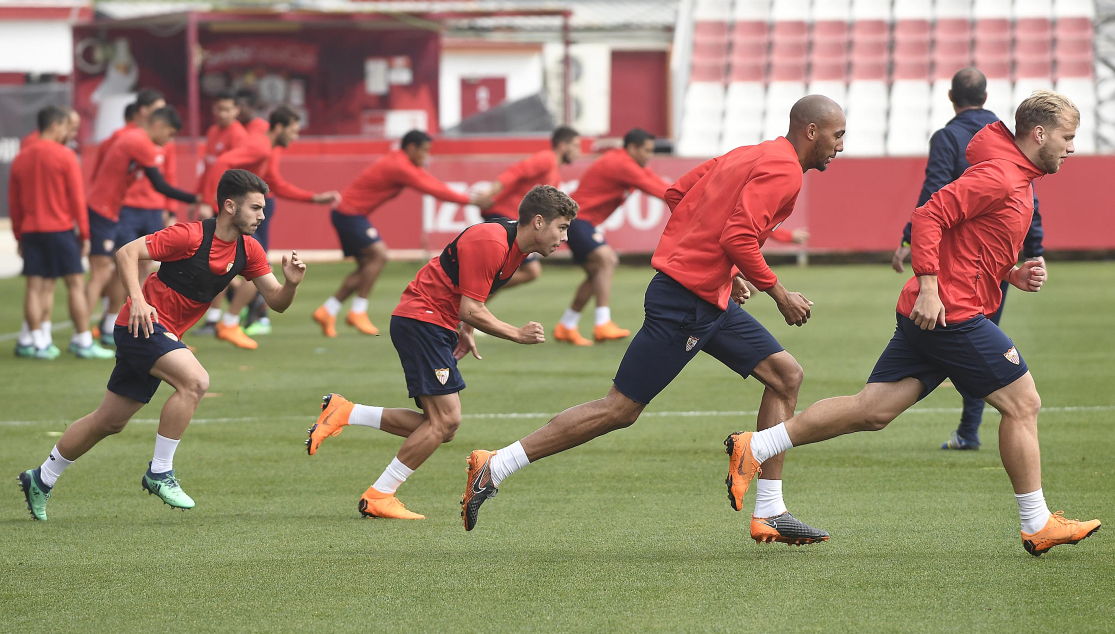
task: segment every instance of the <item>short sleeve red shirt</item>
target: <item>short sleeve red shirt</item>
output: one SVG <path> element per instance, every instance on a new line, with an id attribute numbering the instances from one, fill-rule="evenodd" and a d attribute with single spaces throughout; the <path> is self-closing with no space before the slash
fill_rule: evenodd
<path id="1" fill-rule="evenodd" d="M 168 287 L 152 272 L 143 284 L 143 292 L 146 302 L 155 308 L 160 323 L 179 338 L 203 316 L 210 306 L 187 298 Z M 148 250 L 153 260 L 163 262 L 183 260 L 192 257 L 200 246 L 203 238 L 202 222 L 176 224 L 155 233 L 148 235 L 145 239 Z M 252 236 L 244 236 L 246 263 L 241 275 L 248 280 L 270 273 L 271 269 L 262 246 Z M 210 253 L 210 271 L 221 276 L 235 259 L 236 243 L 223 241 L 214 237 Z M 130 297 L 120 313 L 116 322 L 117 326 L 128 326 L 131 304 Z"/>
<path id="2" fill-rule="evenodd" d="M 457 243 L 459 263 L 459 286 L 454 286 L 440 264 L 440 257 L 435 257 L 421 269 L 404 291 L 400 302 L 392 314 L 433 324 L 455 331 L 459 321 L 461 295 L 482 302 L 486 300 L 497 277 L 502 280 L 509 279 L 527 257 L 514 242 L 508 249 L 506 230 L 497 223 L 482 223 L 469 228 L 459 236 Z"/>
<path id="3" fill-rule="evenodd" d="M 131 185 L 144 175 L 143 170 L 149 167 L 161 167 L 165 157 L 159 146 L 154 143 L 143 129 L 136 128 L 121 135 L 108 151 L 97 175 L 90 187 L 87 203 L 93 211 L 114 221 L 118 219 L 120 208 Z"/>

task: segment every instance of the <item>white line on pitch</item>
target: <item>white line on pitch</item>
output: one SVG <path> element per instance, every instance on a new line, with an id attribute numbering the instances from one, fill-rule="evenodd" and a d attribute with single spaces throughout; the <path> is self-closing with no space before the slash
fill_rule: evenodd
<path id="1" fill-rule="evenodd" d="M 71 320 L 52 325 L 52 332 L 61 331 L 71 328 L 73 324 L 72 324 Z M 18 339 L 20 332 L 14 332 L 12 333 L 8 333 L 0 334 L 0 342 L 3 342 Z"/>

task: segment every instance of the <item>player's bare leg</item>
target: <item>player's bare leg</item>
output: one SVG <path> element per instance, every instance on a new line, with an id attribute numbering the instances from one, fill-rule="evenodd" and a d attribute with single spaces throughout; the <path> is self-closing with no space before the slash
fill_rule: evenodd
<path id="1" fill-rule="evenodd" d="M 38 276 L 27 276 L 26 281 L 24 303 L 24 317 L 28 330 L 27 336 L 31 338 L 30 342 L 25 341 L 15 349 L 18 356 L 31 357 L 39 359 L 52 359 L 56 356 L 49 353 L 47 343 L 41 329 L 45 311 L 43 292 L 45 278 Z"/>
<path id="2" fill-rule="evenodd" d="M 347 425 L 355 425 L 375 428 L 400 437 L 407 438 L 425 422 L 426 418 L 423 413 L 404 408 L 386 408 L 359 404 L 349 401 L 339 394 L 331 393 L 323 398 L 322 411 L 314 425 L 308 429 L 309 438 L 305 441 L 309 455 L 315 455 L 322 442 L 327 438 L 339 435 Z"/>
<path id="3" fill-rule="evenodd" d="M 100 300 L 105 294 L 106 288 L 115 274 L 115 266 L 110 256 L 90 255 L 89 259 L 90 267 L 89 278 L 86 288 L 86 300 L 90 310 L 99 305 Z"/>
<path id="4" fill-rule="evenodd" d="M 622 338 L 630 335 L 630 331 L 620 329 L 612 323 L 609 305 L 612 281 L 619 259 L 609 245 L 600 245 L 589 254 L 582 266 L 586 272 L 586 277 L 577 288 L 571 305 L 555 328 L 554 333 L 555 339 L 581 346 L 590 346 L 594 342 L 583 337 L 577 329 L 581 314 L 591 298 L 596 297 L 594 337 L 597 341 Z"/>
<path id="5" fill-rule="evenodd" d="M 79 358 L 88 359 L 110 359 L 115 357 L 114 352 L 99 345 L 95 342 L 89 325 L 91 316 L 86 300 L 84 274 L 79 273 L 65 276 L 64 281 L 66 285 L 69 310 L 74 332 L 68 350 Z"/>
<path id="6" fill-rule="evenodd" d="M 363 334 L 378 335 L 379 331 L 371 322 L 367 316 L 368 298 L 388 260 L 388 249 L 384 242 L 378 241 L 365 247 L 356 258 L 356 268 L 343 279 L 338 291 L 313 313 L 313 317 L 323 329 L 323 334 L 328 337 L 336 337 L 335 321 L 343 302 L 351 296 L 355 295 L 345 322 L 355 327 Z"/>

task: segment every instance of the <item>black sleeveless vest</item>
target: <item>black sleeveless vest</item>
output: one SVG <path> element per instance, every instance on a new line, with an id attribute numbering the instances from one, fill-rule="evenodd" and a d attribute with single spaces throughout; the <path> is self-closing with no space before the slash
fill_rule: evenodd
<path id="1" fill-rule="evenodd" d="M 459 286 L 460 281 L 459 270 L 460 264 L 458 256 L 457 245 L 460 238 L 465 232 L 462 232 L 444 249 L 439 259 L 442 268 L 454 286 Z M 508 254 L 513 246 L 517 236 L 518 224 L 516 220 L 506 219 L 493 219 L 475 226 L 491 224 L 497 224 L 503 227 L 507 234 Z M 501 280 L 504 272 L 502 268 L 497 274 L 494 280 L 489 294 L 494 293 L 510 281 L 511 276 Z M 473 227 L 469 227 L 466 232 Z"/>
<path id="2" fill-rule="evenodd" d="M 212 272 L 209 265 L 211 249 L 216 227 L 216 217 L 202 221 L 203 239 L 194 255 L 187 259 L 162 263 L 157 274 L 159 279 L 168 287 L 187 298 L 200 303 L 209 303 L 246 267 L 246 251 L 243 236 L 239 236 L 237 240 L 234 263 L 224 275 L 217 275 Z"/>

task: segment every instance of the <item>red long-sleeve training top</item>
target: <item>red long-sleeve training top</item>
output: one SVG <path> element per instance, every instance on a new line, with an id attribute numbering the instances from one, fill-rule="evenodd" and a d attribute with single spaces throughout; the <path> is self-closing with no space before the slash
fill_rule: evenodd
<path id="1" fill-rule="evenodd" d="M 23 233 L 68 231 L 77 227 L 83 240 L 89 240 L 88 218 L 80 165 L 73 151 L 59 143 L 40 139 L 29 145 L 17 155 L 10 168 L 8 197 L 10 218 L 14 235 L 18 242 Z"/>
<path id="2" fill-rule="evenodd" d="M 1011 132 L 1001 121 L 987 125 L 975 135 L 967 147 L 966 156 L 971 165 L 960 178 L 941 189 L 912 214 L 912 268 L 915 275 L 904 285 L 897 307 L 899 313 L 909 317 L 920 291 L 917 275 L 937 275 L 938 293 L 944 305 L 946 324 L 959 323 L 981 314 L 993 315 L 1002 301 L 1000 285 L 1016 264 L 1033 215 L 1033 180 L 1046 174 L 1018 149 Z"/>
<path id="3" fill-rule="evenodd" d="M 649 195 L 663 199 L 668 185 L 663 179 L 648 168 L 640 166 L 624 149 L 618 148 L 607 151 L 589 166 L 580 179 L 578 187 L 570 196 L 580 206 L 576 219 L 588 221 L 595 226 L 604 222 L 624 201 L 634 189 L 638 189 Z"/>
<path id="4" fill-rule="evenodd" d="M 204 160 L 204 170 L 198 180 L 198 188 L 197 193 L 204 194 L 203 188 L 207 182 L 210 171 L 220 156 L 241 146 L 245 141 L 248 134 L 243 125 L 238 121 L 234 120 L 229 126 L 222 128 L 216 124 L 211 125 L 206 134 L 206 146 Z"/>
<path id="5" fill-rule="evenodd" d="M 510 219 L 518 219 L 518 207 L 523 197 L 536 185 L 550 185 L 556 187 L 560 185 L 561 177 L 557 155 L 552 149 L 539 152 L 507 169 L 496 180 L 502 184 L 502 190 L 496 195 L 492 207 L 486 211 L 490 214 L 497 214 Z"/>
<path id="6" fill-rule="evenodd" d="M 363 170 L 349 186 L 341 193 L 342 199 L 336 210 L 340 213 L 348 215 L 369 215 L 382 204 L 397 196 L 406 187 L 410 187 L 441 200 L 466 205 L 469 201 L 468 194 L 453 190 L 431 174 L 411 161 L 403 150 L 394 150 L 381 157 Z"/>
<path id="7" fill-rule="evenodd" d="M 206 173 L 202 193 L 206 201 L 216 201 L 217 189 L 221 175 L 228 169 L 243 169 L 249 171 L 263 179 L 270 189 L 268 197 L 277 196 L 287 199 L 304 202 L 312 202 L 314 193 L 291 184 L 283 178 L 280 172 L 282 148 L 278 146 L 273 147 L 270 138 L 261 134 L 249 134 L 242 145 L 221 155 Z"/>
<path id="8" fill-rule="evenodd" d="M 785 137 L 751 146 L 744 146 L 704 163 L 683 176 L 666 191 L 665 200 L 673 212 L 652 259 L 652 266 L 677 281 L 703 299 L 726 310 L 732 286 L 733 265 L 760 290 L 767 290 L 778 281 L 766 263 L 760 249 L 770 235 L 792 212 L 802 184 L 803 174 L 795 149 Z"/>

